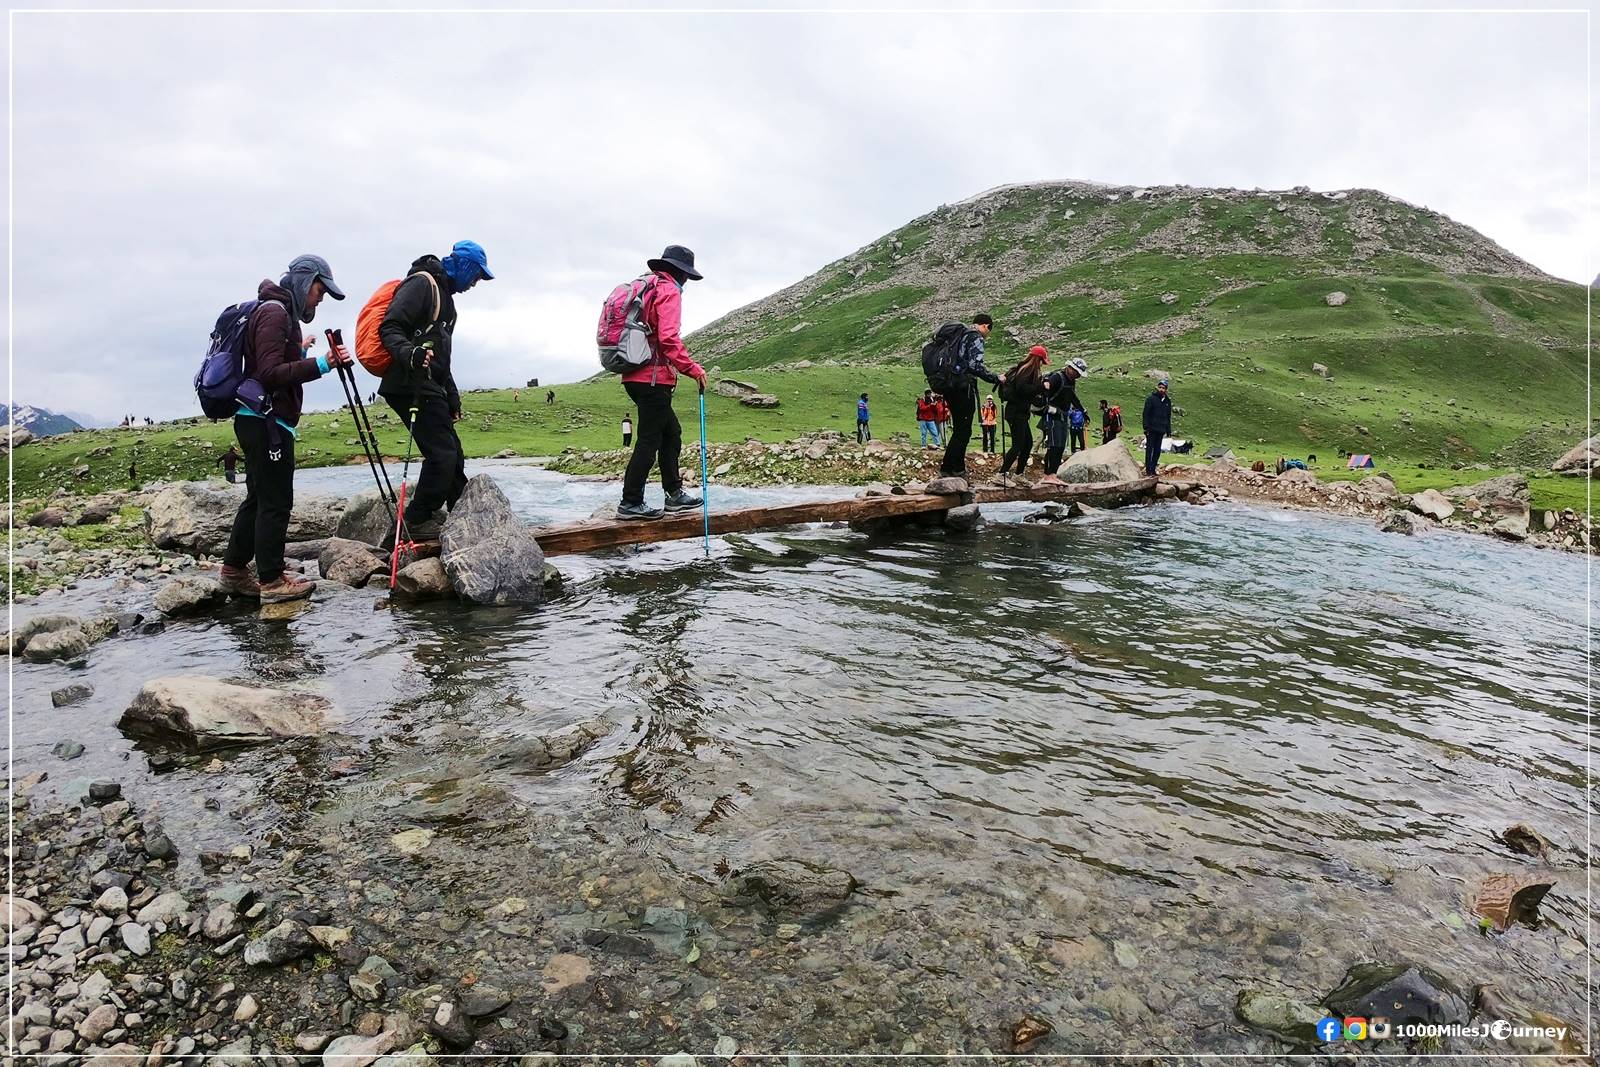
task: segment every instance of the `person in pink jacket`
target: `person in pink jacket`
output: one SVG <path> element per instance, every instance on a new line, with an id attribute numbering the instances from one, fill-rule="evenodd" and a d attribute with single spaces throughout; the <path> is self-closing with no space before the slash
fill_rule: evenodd
<path id="1" fill-rule="evenodd" d="M 667 512 L 700 508 L 701 498 L 684 490 L 679 470 L 682 430 L 672 406 L 673 392 L 680 372 L 693 378 L 703 391 L 706 371 L 691 357 L 680 335 L 683 286 L 690 280 L 700 280 L 704 276 L 695 270 L 693 252 L 684 246 L 669 245 L 659 258 L 646 261 L 655 278 L 642 307 L 642 317 L 649 327 L 652 356 L 647 362 L 623 375 L 623 386 L 638 412 L 633 452 L 624 476 L 622 500 L 616 512 L 620 519 L 656 519 L 664 512 L 645 503 L 644 490 L 652 469 L 658 462 Z"/>

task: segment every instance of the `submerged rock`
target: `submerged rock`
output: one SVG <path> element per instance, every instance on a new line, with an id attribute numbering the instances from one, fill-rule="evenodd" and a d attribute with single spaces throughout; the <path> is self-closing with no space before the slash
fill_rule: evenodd
<path id="1" fill-rule="evenodd" d="M 759 902 L 775 912 L 809 918 L 817 918 L 829 915 L 843 907 L 859 884 L 850 873 L 791 858 L 780 858 L 759 862 L 731 875 L 723 891 L 737 902 Z"/>
<path id="2" fill-rule="evenodd" d="M 88 637 L 79 626 L 51 631 L 35 636 L 28 641 L 22 652 L 23 659 L 32 662 L 68 661 L 82 659 L 87 655 L 90 645 Z"/>
<path id="3" fill-rule="evenodd" d="M 416 561 L 401 569 L 396 576 L 396 593 L 408 599 L 417 600 L 436 599 L 448 596 L 453 592 L 442 560 L 436 557 Z M 614 511 L 614 506 L 607 505 L 608 510 Z"/>
<path id="4" fill-rule="evenodd" d="M 1480 885 L 1473 903 L 1474 912 L 1492 924 L 1495 929 L 1504 931 L 1516 923 L 1536 924 L 1538 906 L 1555 883 L 1554 875 L 1529 872 L 1490 874 Z"/>
<path id="5" fill-rule="evenodd" d="M 264 741 L 284 737 L 312 736 L 323 732 L 329 701 L 319 696 L 235 684 L 204 676 L 178 676 L 155 679 L 146 683 L 117 724 L 124 732 L 177 740 L 198 748 Z"/>
<path id="6" fill-rule="evenodd" d="M 368 579 L 387 570 L 387 564 L 366 544 L 357 540 L 336 537 L 330 539 L 318 557 L 319 572 L 326 579 L 354 587 L 365 585 Z"/>
<path id="7" fill-rule="evenodd" d="M 1537 858 L 1546 858 L 1550 848 L 1550 841 L 1536 830 L 1526 824 L 1519 823 L 1509 827 L 1495 838 L 1512 851 Z"/>
<path id="8" fill-rule="evenodd" d="M 85 683 L 74 683 L 53 690 L 51 694 L 52 706 L 61 707 L 80 703 L 94 695 L 94 689 L 92 685 Z"/>
<path id="9" fill-rule="evenodd" d="M 81 629 L 83 622 L 79 616 L 54 613 L 35 616 L 18 626 L 11 634 L 10 649 L 12 655 L 20 655 L 31 640 L 40 635 L 66 629 Z"/>
<path id="10" fill-rule="evenodd" d="M 1325 1003 L 1332 1013 L 1341 1017 L 1358 1016 L 1387 1016 L 1393 1024 L 1411 1023 L 1441 1024 L 1466 1022 L 1469 1014 L 1466 1000 L 1449 982 L 1434 972 L 1414 965 L 1362 963 L 1349 968 L 1340 986 L 1325 997 Z"/>
<path id="11" fill-rule="evenodd" d="M 1382 532 L 1414 535 L 1425 529 L 1426 522 L 1415 515 L 1398 509 L 1389 511 L 1381 521 L 1378 528 Z"/>
<path id="12" fill-rule="evenodd" d="M 1058 470 L 1057 475 L 1061 481 L 1071 484 L 1123 483 L 1138 480 L 1143 477 L 1143 470 L 1120 441 L 1113 441 L 1074 453 Z"/>
<path id="13" fill-rule="evenodd" d="M 472 477 L 444 526 L 441 541 L 443 565 L 452 587 L 461 598 L 479 604 L 538 604 L 543 597 L 544 554 L 526 525 L 514 515 L 503 492 L 486 474 Z"/>

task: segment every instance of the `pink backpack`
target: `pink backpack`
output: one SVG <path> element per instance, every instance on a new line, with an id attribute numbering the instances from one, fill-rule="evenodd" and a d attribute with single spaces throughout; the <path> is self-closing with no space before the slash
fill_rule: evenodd
<path id="1" fill-rule="evenodd" d="M 653 355 L 649 328 L 642 318 L 643 305 L 657 278 L 652 273 L 617 286 L 604 302 L 597 330 L 597 341 L 600 365 L 606 371 L 622 374 L 647 363 Z"/>

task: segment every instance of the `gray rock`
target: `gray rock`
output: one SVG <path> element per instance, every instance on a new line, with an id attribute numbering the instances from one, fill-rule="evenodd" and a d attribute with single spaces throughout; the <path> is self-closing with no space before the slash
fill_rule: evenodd
<path id="1" fill-rule="evenodd" d="M 82 628 L 84 621 L 77 616 L 54 613 L 35 616 L 19 625 L 11 636 L 10 647 L 12 655 L 19 655 L 33 638 L 47 633 L 71 629 L 78 630 Z"/>
<path id="2" fill-rule="evenodd" d="M 953 508 L 946 512 L 944 521 L 946 525 L 954 529 L 965 531 L 969 531 L 977 528 L 981 521 L 981 514 L 977 503 L 972 503 Z"/>
<path id="3" fill-rule="evenodd" d="M 52 754 L 64 760 L 70 760 L 78 758 L 83 755 L 85 749 L 82 744 L 74 740 L 65 739 L 56 743 L 52 749 Z"/>
<path id="4" fill-rule="evenodd" d="M 966 479 L 957 477 L 939 477 L 928 482 L 924 491 L 932 495 L 957 495 L 966 493 L 969 489 L 969 484 Z"/>
<path id="5" fill-rule="evenodd" d="M 1313 372 L 1324 378 L 1329 377 L 1330 372 L 1327 366 L 1320 363 L 1313 363 L 1311 368 Z"/>
<path id="6" fill-rule="evenodd" d="M 1127 447 L 1119 441 L 1114 441 L 1083 450 L 1072 455 L 1058 470 L 1058 477 L 1064 482 L 1072 484 L 1124 483 L 1144 478 L 1142 470 L 1129 453 Z"/>
<path id="7" fill-rule="evenodd" d="M 127 949 L 136 957 L 142 957 L 148 955 L 151 950 L 151 940 L 149 930 L 137 923 L 128 923 L 119 928 L 119 933 Z"/>
<path id="8" fill-rule="evenodd" d="M 194 747 L 203 748 L 321 734 L 330 705 L 323 697 L 229 683 L 201 676 L 174 676 L 148 681 L 117 723 L 127 733 L 179 740 Z"/>
<path id="9" fill-rule="evenodd" d="M 1318 480 L 1315 474 L 1309 470 L 1304 470 L 1296 468 L 1290 468 L 1277 476 L 1277 482 L 1281 485 L 1316 485 Z"/>
<path id="10" fill-rule="evenodd" d="M 121 793 L 120 783 L 109 780 L 97 780 L 90 783 L 87 794 L 90 800 L 99 803 L 106 803 L 117 799 Z"/>
<path id="11" fill-rule="evenodd" d="M 145 924 L 160 922 L 172 926 L 189 913 L 189 904 L 180 891 L 169 891 L 156 897 L 148 904 L 142 907 L 135 915 L 136 921 Z"/>
<path id="12" fill-rule="evenodd" d="M 147 831 L 144 840 L 144 850 L 151 859 L 166 860 L 174 858 L 177 853 L 176 847 L 168 836 L 163 830 L 158 828 Z"/>
<path id="13" fill-rule="evenodd" d="M 440 1002 L 428 1022 L 428 1029 L 447 1046 L 457 1050 L 467 1048 L 473 1043 L 474 1033 L 470 1020 L 454 1001 L 447 999 Z"/>
<path id="14" fill-rule="evenodd" d="M 28 641 L 22 652 L 23 658 L 31 662 L 73 661 L 86 658 L 90 645 L 89 639 L 82 629 L 75 627 L 38 634 Z"/>
<path id="15" fill-rule="evenodd" d="M 1600 464 L 1600 433 L 1578 444 L 1551 464 L 1551 471 L 1561 473 L 1573 472 L 1586 474 Z"/>
<path id="16" fill-rule="evenodd" d="M 95 693 L 92 685 L 85 683 L 74 683 L 53 690 L 51 694 L 52 706 L 61 707 L 80 703 L 90 698 Z"/>
<path id="17" fill-rule="evenodd" d="M 215 1067 L 253 1067 L 254 1061 L 251 1051 L 252 1039 L 247 1035 L 217 1049 L 207 1060 L 208 1064 L 215 1064 Z"/>
<path id="18" fill-rule="evenodd" d="M 369 546 L 357 540 L 336 537 L 331 539 L 318 558 L 319 572 L 326 579 L 354 587 L 361 587 L 371 576 L 387 571 L 387 565 Z"/>
<path id="19" fill-rule="evenodd" d="M 511 1002 L 511 995 L 504 990 L 480 984 L 472 987 L 460 997 L 461 1010 L 470 1018 L 479 1018 L 493 1015 L 505 1009 Z"/>
<path id="20" fill-rule="evenodd" d="M 100 1004 L 89 1013 L 77 1027 L 78 1036 L 92 1044 L 97 1042 L 117 1024 L 117 1009 L 109 1004 Z"/>
<path id="21" fill-rule="evenodd" d="M 1266 991 L 1246 990 L 1240 992 L 1236 1002 L 1235 1011 L 1239 1019 L 1254 1028 L 1295 1044 L 1310 1044 L 1317 1041 L 1316 1024 L 1325 1014 L 1321 1009 L 1302 1003 L 1283 995 Z"/>
<path id="22" fill-rule="evenodd" d="M 191 554 L 219 556 L 226 548 L 233 520 L 244 495 L 244 485 L 219 487 L 196 483 L 177 483 L 156 495 L 145 508 L 145 530 L 158 548 L 182 550 Z M 303 541 L 333 536 L 344 507 L 343 499 L 323 494 L 296 494 L 286 541 Z"/>
<path id="23" fill-rule="evenodd" d="M 434 557 L 416 561 L 401 569 L 396 576 L 396 593 L 406 599 L 415 600 L 437 599 L 451 595 L 452 589 L 442 559 Z M 605 509 L 609 515 L 615 512 L 615 504 L 606 504 Z"/>
<path id="24" fill-rule="evenodd" d="M 1379 528 L 1380 532 L 1396 533 L 1406 535 L 1413 535 L 1422 531 L 1425 527 L 1425 521 L 1410 513 L 1399 510 L 1390 510 L 1380 523 Z"/>
<path id="25" fill-rule="evenodd" d="M 789 857 L 758 862 L 734 874 L 725 885 L 725 893 L 737 902 L 757 901 L 782 914 L 815 918 L 828 915 L 842 908 L 859 884 L 849 873 Z"/>
<path id="26" fill-rule="evenodd" d="M 1348 295 L 1341 291 L 1335 291 L 1327 294 L 1324 299 L 1327 305 L 1331 307 L 1337 307 L 1342 306 L 1348 302 Z"/>
<path id="27" fill-rule="evenodd" d="M 381 1001 L 385 991 L 385 984 L 381 976 L 371 972 L 360 972 L 350 977 L 348 981 L 349 987 L 358 1000 L 370 1003 Z"/>
<path id="28" fill-rule="evenodd" d="M 395 521 L 384 498 L 374 489 L 355 495 L 347 500 L 339 518 L 335 532 L 335 538 L 350 540 L 374 546 L 381 544 L 388 532 L 393 528 Z"/>
<path id="29" fill-rule="evenodd" d="M 372 1037 L 354 1035 L 340 1036 L 327 1045 L 322 1055 L 323 1067 L 367 1067 L 394 1047 L 395 1035 L 392 1031 L 386 1031 Z"/>
<path id="30" fill-rule="evenodd" d="M 1450 517 L 1454 512 L 1454 507 L 1445 495 L 1434 489 L 1430 488 L 1411 495 L 1409 505 L 1413 511 L 1437 521 L 1442 521 Z"/>
<path id="31" fill-rule="evenodd" d="M 538 604 L 543 596 L 544 554 L 526 525 L 514 515 L 504 494 L 487 474 L 473 477 L 446 521 L 441 537 L 442 561 L 452 587 L 462 599 L 479 604 Z"/>
<path id="32" fill-rule="evenodd" d="M 93 904 L 97 910 L 108 915 L 117 915 L 127 912 L 129 906 L 127 894 L 122 887 L 112 885 L 99 895 Z"/>
<path id="33" fill-rule="evenodd" d="M 90 922 L 86 935 L 86 941 L 89 946 L 96 946 L 112 928 L 116 921 L 107 915 L 100 915 Z"/>
<path id="34" fill-rule="evenodd" d="M 202 932 L 205 937 L 214 942 L 226 941 L 243 931 L 243 922 L 232 903 L 217 903 L 208 911 L 202 926 Z"/>
<path id="35" fill-rule="evenodd" d="M 1495 534 L 1505 539 L 1515 541 L 1525 541 L 1529 535 L 1529 527 L 1525 517 L 1514 515 L 1507 515 L 1496 522 L 1492 529 Z"/>
<path id="36" fill-rule="evenodd" d="M 1396 500 L 1399 495 L 1398 491 L 1392 479 L 1384 475 L 1371 475 L 1360 479 L 1357 485 L 1358 491 L 1363 495 L 1377 502 L 1388 503 Z"/>
<path id="37" fill-rule="evenodd" d="M 215 580 L 197 575 L 185 575 L 169 582 L 158 591 L 154 599 L 154 607 L 163 614 L 172 617 L 193 614 L 226 602 L 228 596 Z"/>
<path id="38" fill-rule="evenodd" d="M 276 966 L 312 954 L 318 947 L 305 924 L 295 920 L 286 920 L 247 944 L 244 951 L 244 961 L 251 966 Z"/>
<path id="39" fill-rule="evenodd" d="M 761 409 L 768 409 L 780 406 L 780 399 L 774 395 L 757 393 L 741 397 L 739 403 L 743 406 Z"/>

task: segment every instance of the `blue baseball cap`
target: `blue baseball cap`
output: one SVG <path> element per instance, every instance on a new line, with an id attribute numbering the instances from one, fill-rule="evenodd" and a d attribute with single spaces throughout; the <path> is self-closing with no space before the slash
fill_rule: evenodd
<path id="1" fill-rule="evenodd" d="M 457 241 L 452 250 L 452 255 L 475 264 L 481 273 L 482 277 L 487 280 L 493 280 L 495 276 L 488 267 L 486 254 L 481 245 L 474 241 L 468 240 Z"/>

